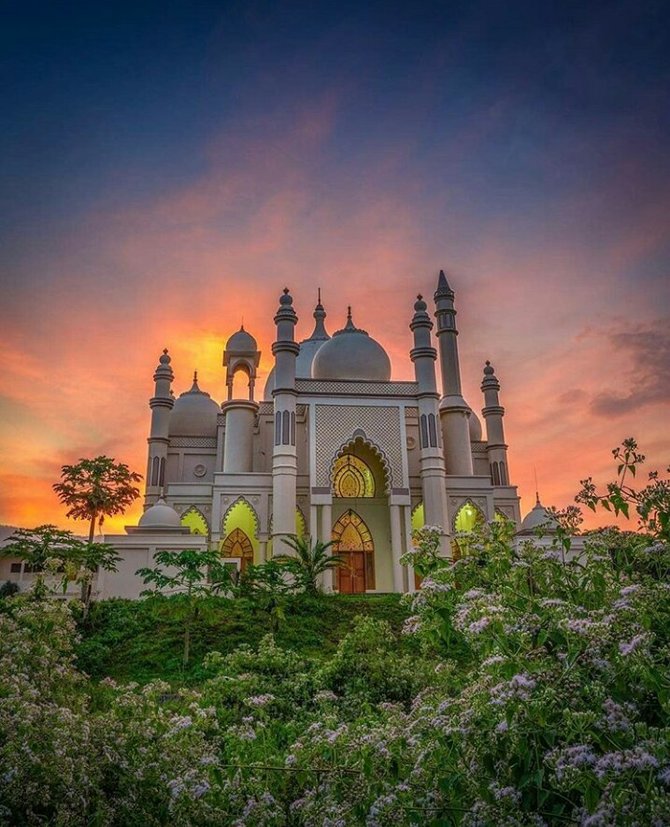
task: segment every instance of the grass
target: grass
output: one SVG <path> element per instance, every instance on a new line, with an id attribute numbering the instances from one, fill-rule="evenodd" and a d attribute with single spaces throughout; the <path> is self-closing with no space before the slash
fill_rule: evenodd
<path id="1" fill-rule="evenodd" d="M 136 601 L 114 599 L 93 604 L 89 618 L 80 626 L 81 640 L 77 648 L 78 666 L 95 679 L 110 677 L 118 681 L 136 681 L 142 684 L 157 679 L 178 683 L 196 684 L 206 676 L 201 663 L 205 654 L 213 650 L 228 654 L 243 643 L 255 648 L 262 637 L 270 632 L 270 619 L 262 607 L 247 599 L 209 598 L 201 599 L 192 634 L 192 656 L 186 672 L 182 668 L 183 626 L 183 602 L 179 598 L 151 599 Z M 332 654 L 358 614 L 386 620 L 398 634 L 408 611 L 400 602 L 400 594 L 383 595 L 331 595 L 314 598 L 297 595 L 286 600 L 285 616 L 275 636 L 278 645 L 295 651 L 309 659 L 319 660 Z M 400 638 L 399 647 L 410 646 Z"/>

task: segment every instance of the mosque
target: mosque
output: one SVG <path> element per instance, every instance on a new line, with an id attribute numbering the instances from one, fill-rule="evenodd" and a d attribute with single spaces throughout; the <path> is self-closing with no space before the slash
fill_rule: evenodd
<path id="1" fill-rule="evenodd" d="M 275 317 L 274 363 L 261 400 L 256 400 L 256 380 L 261 357 L 255 338 L 243 327 L 228 339 L 223 354 L 227 399 L 220 405 L 199 387 L 196 375 L 191 388 L 175 398 L 170 354 L 165 349 L 154 374 L 144 513 L 137 527 L 127 528 L 127 537 L 106 538 L 127 555 L 133 549 L 208 543 L 242 570 L 286 550 L 282 537 L 294 533 L 334 542 L 332 547 L 348 564 L 330 576 L 325 588 L 344 593 L 406 591 L 414 588 L 414 575 L 399 560 L 410 547 L 412 529 L 427 524 L 444 527 L 444 552 L 450 551 L 453 535 L 504 515 L 520 526 L 519 497 L 510 480 L 498 380 L 490 363 L 484 365 L 482 384 L 485 437 L 479 417 L 462 396 L 454 293 L 442 271 L 434 294 L 437 350 L 432 341 L 433 324 L 426 301 L 419 295 L 409 325 L 414 340 L 408 355 L 414 365 L 415 381 L 393 381 L 390 360 L 381 344 L 354 323 L 350 309 L 344 327 L 329 335 L 320 296 L 314 312 L 314 329 L 309 338 L 296 342 L 297 316 L 289 289 L 283 290 Z M 438 389 L 436 362 L 439 366 L 442 394 Z M 144 562 L 131 555 L 135 569 Z"/>
<path id="2" fill-rule="evenodd" d="M 426 524 L 443 528 L 443 554 L 458 554 L 476 524 L 505 517 L 516 523 L 520 540 L 553 519 L 539 502 L 521 523 L 517 488 L 511 485 L 498 383 L 492 364 L 485 362 L 481 384 L 485 435 L 480 419 L 462 395 L 454 293 L 441 270 L 434 296 L 437 348 L 433 339 L 433 324 L 426 301 L 418 295 L 409 325 L 413 338 L 409 356 L 414 365 L 415 381 L 393 381 L 390 360 L 381 344 L 354 323 L 350 309 L 344 327 L 329 335 L 320 296 L 314 312 L 314 330 L 307 340 L 295 341 L 297 317 L 289 289 L 283 290 L 275 317 L 274 363 L 266 382 L 262 400 L 256 400 L 256 380 L 261 357 L 255 338 L 243 327 L 228 339 L 223 354 L 227 398 L 221 405 L 199 386 L 196 374 L 190 389 L 174 397 L 174 375 L 168 350 L 163 351 L 153 377 L 144 512 L 137 526 L 126 527 L 126 534 L 105 537 L 121 557 L 117 572 L 99 572 L 94 589 L 97 597 L 138 597 L 144 585 L 135 571 L 152 564 L 156 551 L 215 548 L 239 571 L 289 550 L 283 540 L 287 534 L 307 535 L 328 543 L 348 564 L 326 575 L 325 590 L 343 593 L 406 592 L 418 585 L 414 573 L 400 559 L 411 546 L 412 530 Z M 23 583 L 23 565 L 13 563 Z"/>

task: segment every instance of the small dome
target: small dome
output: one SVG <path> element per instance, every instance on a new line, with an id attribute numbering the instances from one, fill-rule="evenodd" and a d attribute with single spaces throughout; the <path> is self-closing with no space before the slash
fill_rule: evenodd
<path id="1" fill-rule="evenodd" d="M 470 442 L 477 442 L 482 440 L 482 425 L 480 420 L 476 413 L 470 408 L 469 425 Z"/>
<path id="2" fill-rule="evenodd" d="M 169 431 L 169 436 L 204 436 L 215 437 L 217 433 L 217 416 L 220 411 L 219 407 L 209 395 L 199 389 L 196 375 L 190 390 L 181 394 L 175 402 L 170 418 Z"/>
<path id="3" fill-rule="evenodd" d="M 296 378 L 301 379 L 308 379 L 312 377 L 312 365 L 315 355 L 325 343 L 325 340 L 308 339 L 300 343 L 300 351 L 296 360 Z M 267 377 L 264 389 L 264 400 L 268 401 L 272 401 L 272 392 L 275 386 L 275 369 L 274 365 Z"/>
<path id="4" fill-rule="evenodd" d="M 145 529 L 150 528 L 160 529 L 173 528 L 181 528 L 181 522 L 179 514 L 160 497 L 155 504 L 149 507 L 139 519 L 138 526 Z"/>
<path id="5" fill-rule="evenodd" d="M 331 339 L 323 343 L 314 357 L 312 364 L 312 375 L 313 379 L 342 380 L 389 381 L 391 376 L 391 365 L 389 357 L 381 345 L 369 336 L 367 332 L 354 327 L 349 309 L 347 324 L 344 329 L 336 332 Z"/>
<path id="6" fill-rule="evenodd" d="M 229 338 L 225 346 L 226 352 L 239 353 L 253 353 L 257 351 L 257 343 L 254 337 L 244 329 L 243 324 L 240 329 Z"/>
<path id="7" fill-rule="evenodd" d="M 538 498 L 534 507 L 526 516 L 522 521 L 520 533 L 525 534 L 533 534 L 537 529 L 541 529 L 546 533 L 554 533 L 558 525 L 556 519 L 552 516 L 540 502 Z"/>

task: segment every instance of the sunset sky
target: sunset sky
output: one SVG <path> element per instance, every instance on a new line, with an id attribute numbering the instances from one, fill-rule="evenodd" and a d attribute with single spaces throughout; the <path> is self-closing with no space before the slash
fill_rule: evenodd
<path id="1" fill-rule="evenodd" d="M 535 467 L 544 504 L 568 506 L 587 474 L 602 482 L 612 478 L 611 449 L 627 436 L 636 436 L 652 470 L 670 465 L 670 43 L 666 2 L 476 2 L 163 2 L 18 4 L 0 26 L 3 126 L 0 135 L 0 250 L 2 273 L 0 356 L 0 523 L 29 526 L 50 521 L 73 529 L 51 489 L 62 464 L 105 452 L 144 474 L 153 371 L 162 348 L 170 348 L 178 393 L 188 389 L 194 367 L 204 389 L 220 402 L 224 396 L 223 345 L 242 320 L 261 344 L 263 379 L 271 367 L 272 317 L 285 284 L 295 296 L 299 338 L 310 335 L 317 286 L 321 286 L 329 331 L 342 327 L 350 303 L 356 323 L 384 344 L 392 359 L 394 379 L 412 379 L 410 319 L 417 291 L 432 297 L 440 267 L 448 271 L 456 296 L 465 397 L 476 411 L 483 407 L 479 386 L 484 359 L 491 359 L 501 383 L 512 480 L 518 485 L 524 514 L 533 504 Z M 106 528 L 137 522 L 139 506 Z"/>

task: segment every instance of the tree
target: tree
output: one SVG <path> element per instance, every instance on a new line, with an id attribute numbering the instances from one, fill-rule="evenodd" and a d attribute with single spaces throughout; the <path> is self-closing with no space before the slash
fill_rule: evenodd
<path id="1" fill-rule="evenodd" d="M 239 594 L 243 596 L 249 596 L 261 607 L 268 617 L 270 628 L 273 634 L 277 632 L 281 621 L 285 620 L 285 610 L 286 596 L 295 590 L 295 584 L 287 581 L 283 564 L 275 558 L 258 565 L 248 566 L 240 576 Z"/>
<path id="2" fill-rule="evenodd" d="M 319 577 L 325 573 L 345 565 L 345 560 L 340 556 L 331 554 L 329 550 L 334 541 L 326 542 L 316 541 L 313 545 L 310 537 L 300 537 L 295 534 L 283 535 L 285 543 L 294 550 L 295 555 L 277 555 L 272 559 L 283 564 L 288 571 L 293 575 L 298 585 L 303 588 L 306 593 L 313 595 L 320 593 Z"/>
<path id="3" fill-rule="evenodd" d="M 77 538 L 69 531 L 58 530 L 54 525 L 47 524 L 31 529 L 18 529 L 9 539 L 7 544 L 0 549 L 0 556 L 20 558 L 37 575 L 33 591 L 36 597 L 44 597 L 51 590 L 45 580 L 45 574 L 60 575 L 60 586 L 64 594 L 69 582 L 76 581 L 88 589 L 92 575 L 98 567 L 110 571 L 116 571 L 116 565 L 120 558 L 112 547 L 105 544 L 86 542 Z"/>
<path id="4" fill-rule="evenodd" d="M 230 571 L 217 552 L 186 549 L 179 551 L 162 551 L 155 554 L 154 560 L 158 565 L 152 568 L 144 567 L 136 571 L 136 575 L 141 576 L 145 584 L 153 583 L 156 588 L 144 590 L 141 596 L 151 596 L 162 595 L 166 590 L 183 594 L 185 601 L 183 660 L 183 667 L 187 666 L 190 655 L 191 631 L 194 620 L 198 618 L 198 605 L 197 598 L 218 592 L 222 586 L 230 583 Z"/>
<path id="5" fill-rule="evenodd" d="M 65 516 L 89 521 L 89 545 L 93 544 L 96 528 L 102 525 L 106 517 L 122 513 L 139 497 L 139 489 L 134 485 L 142 480 L 141 474 L 131 471 L 124 463 L 115 463 L 114 459 L 103 455 L 90 459 L 81 459 L 76 465 L 63 465 L 61 471 L 61 482 L 52 485 L 61 502 L 69 508 Z M 82 585 L 82 600 L 84 604 L 84 613 L 87 614 L 90 601 L 90 583 Z"/>
<path id="6" fill-rule="evenodd" d="M 617 480 L 606 485 L 606 493 L 599 493 L 591 477 L 580 481 L 582 488 L 575 498 L 595 512 L 598 505 L 616 515 L 622 514 L 628 519 L 630 515 L 630 506 L 634 507 L 639 519 L 640 527 L 657 538 L 666 542 L 670 540 L 670 479 L 660 479 L 657 471 L 649 472 L 647 485 L 636 490 L 628 481 L 629 477 L 636 477 L 637 468 L 645 462 L 645 456 L 639 452 L 635 438 L 627 438 L 621 445 L 611 451 L 617 463 Z"/>

